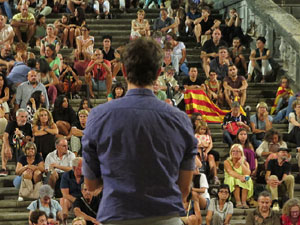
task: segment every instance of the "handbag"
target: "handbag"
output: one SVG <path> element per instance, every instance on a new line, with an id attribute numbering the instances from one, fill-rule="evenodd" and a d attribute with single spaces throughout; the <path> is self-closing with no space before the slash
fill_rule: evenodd
<path id="1" fill-rule="evenodd" d="M 39 190 L 43 183 L 41 182 L 43 181 L 38 182 L 35 184 L 33 184 L 32 180 L 28 179 L 24 179 L 22 176 L 21 187 L 20 185 L 19 196 L 21 197 L 31 199 L 38 199 L 39 197 Z"/>

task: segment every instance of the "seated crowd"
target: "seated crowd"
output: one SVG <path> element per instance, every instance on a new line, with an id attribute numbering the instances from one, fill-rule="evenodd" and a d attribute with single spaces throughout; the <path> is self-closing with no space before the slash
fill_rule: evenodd
<path id="1" fill-rule="evenodd" d="M 153 37 L 163 48 L 164 58 L 160 76 L 153 84 L 154 94 L 160 99 L 174 106 L 184 106 L 183 96 L 186 90 L 195 90 L 205 94 L 214 105 L 231 109 L 225 116 L 222 124 L 223 140 L 229 146 L 228 157 L 224 162 L 224 184 L 218 178 L 220 159 L 220 153 L 214 149 L 214 141 L 208 125 L 201 113 L 194 113 L 191 118 L 198 144 L 198 153 L 195 161 L 196 167 L 189 197 L 190 205 L 185 205 L 188 215 L 182 218 L 185 224 L 202 224 L 201 210 L 207 210 L 206 224 L 229 224 L 233 213 L 233 207 L 246 209 L 257 206 L 257 209 L 248 215 L 246 224 L 253 224 L 253 220 L 266 221 L 272 220 L 276 224 L 280 224 L 280 218 L 277 212 L 283 206 L 281 221 L 299 221 L 300 201 L 294 198 L 295 177 L 291 174 L 291 156 L 287 141 L 296 144 L 299 173 L 296 181 L 300 180 L 300 92 L 294 94 L 290 87 L 288 78 L 282 76 L 270 114 L 266 102 L 257 103 L 255 115 L 245 115 L 243 108 L 246 104 L 248 83 L 253 81 L 263 83 L 273 79 L 271 53 L 265 46 L 267 40 L 263 37 L 256 38 L 256 48 L 251 51 L 248 57 L 246 51 L 247 40 L 241 28 L 241 20 L 236 9 L 231 9 L 222 27 L 222 21 L 212 15 L 210 7 L 194 0 L 185 11 L 178 1 L 174 0 L 169 7 L 164 7 L 164 2 L 158 1 L 160 15 L 151 25 L 143 9 L 137 10 L 137 18 L 131 21 L 130 41 L 143 37 Z M 125 96 L 127 87 L 116 80 L 116 75 L 122 75 L 121 60 L 123 45 L 115 49 L 112 46 L 113 37 L 106 34 L 102 35 L 102 49 L 95 48 L 95 37 L 91 35 L 85 13 L 92 12 L 98 20 L 113 19 L 109 0 L 96 0 L 92 5 L 88 1 L 54 0 L 48 4 L 46 0 L 40 2 L 20 0 L 14 14 L 5 0 L 5 10 L 0 14 L 0 135 L 3 141 L 1 154 L 2 160 L 0 176 L 8 176 L 7 162 L 14 159 L 16 163 L 16 177 L 13 182 L 15 187 L 20 190 L 18 200 L 35 199 L 28 207 L 30 224 L 66 224 L 71 208 L 76 217 L 73 221 L 73 225 L 100 224 L 96 219 L 99 203 L 102 197 L 101 189 L 91 193 L 84 184 L 81 168 L 82 164 L 82 153 L 81 140 L 92 105 L 90 100 L 104 94 L 109 102 Z M 196 47 L 199 51 L 204 77 L 199 76 L 198 67 L 188 63 L 186 47 L 181 36 L 194 37 Z M 288 123 L 289 123 L 286 138 L 273 127 L 273 123 Z M 137 1 L 120 1 L 119 10 L 126 12 L 133 5 L 136 9 Z M 46 17 L 52 13 L 68 12 L 51 24 L 46 24 Z M 263 190 L 255 200 L 255 184 L 265 183 L 268 192 Z M 82 100 L 77 113 L 72 107 L 69 101 L 73 98 Z M 210 198 L 209 183 L 218 187 L 214 198 Z M 87 86 L 87 99 L 79 96 L 84 81 Z M 73 58 L 63 54 L 64 49 L 73 48 Z M 144 8 L 148 8 L 151 2 L 146 0 Z M 235 205 L 231 201 L 231 195 L 234 199 Z M 264 161 L 263 167 L 258 161 Z M 54 196 L 61 201 L 53 200 Z M 30 45 L 32 52 L 28 51 Z"/>

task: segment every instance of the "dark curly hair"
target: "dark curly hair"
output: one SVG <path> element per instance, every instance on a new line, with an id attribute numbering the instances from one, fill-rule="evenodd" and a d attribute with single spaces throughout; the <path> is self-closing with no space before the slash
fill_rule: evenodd
<path id="1" fill-rule="evenodd" d="M 154 39 L 142 37 L 131 42 L 127 45 L 122 53 L 122 60 L 127 76 L 127 81 L 135 85 L 143 87 L 143 86 L 152 85 L 157 78 L 158 73 L 161 66 L 162 65 L 163 53 L 162 49 Z"/>
<path id="2" fill-rule="evenodd" d="M 54 105 L 53 114 L 54 112 L 63 113 L 65 111 L 73 110 L 72 109 L 72 108 L 70 104 L 69 100 L 66 95 L 59 95 L 56 99 Z M 66 98 L 68 102 L 68 108 L 66 109 L 63 108 L 62 104 L 64 100 L 64 98 Z"/>
<path id="3" fill-rule="evenodd" d="M 41 99 L 42 91 L 38 90 L 39 91 L 34 91 L 36 92 L 32 93 L 31 98 L 33 98 L 35 100 L 36 108 L 37 109 L 41 108 L 39 107 L 45 108 L 46 108 L 46 107 L 45 103 L 41 103 Z M 32 105 L 32 104 L 30 100 L 28 100 L 27 105 L 33 106 Z"/>
<path id="4" fill-rule="evenodd" d="M 79 107 L 78 112 L 83 109 L 84 100 L 85 101 L 89 102 L 88 103 L 88 107 L 90 108 L 93 108 L 92 104 L 89 98 L 83 97 L 79 105 Z"/>
<path id="5" fill-rule="evenodd" d="M 272 128 L 266 132 L 265 135 L 264 140 L 268 142 L 271 142 L 274 135 L 278 135 L 278 142 L 281 144 L 283 140 L 282 134 L 277 130 L 273 128 Z"/>
<path id="6" fill-rule="evenodd" d="M 119 97 L 123 97 L 125 95 L 125 91 L 126 91 L 124 86 L 123 86 L 121 82 L 117 82 L 113 87 L 111 92 L 113 96 L 114 100 L 116 97 L 116 93 L 115 92 L 116 88 L 122 88 L 123 90 L 123 92 L 121 96 Z"/>

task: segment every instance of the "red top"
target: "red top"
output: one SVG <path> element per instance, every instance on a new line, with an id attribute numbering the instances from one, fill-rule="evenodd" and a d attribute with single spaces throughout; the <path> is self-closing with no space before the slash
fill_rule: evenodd
<path id="1" fill-rule="evenodd" d="M 93 76 L 94 79 L 97 80 L 105 80 L 106 76 L 107 76 L 107 72 L 103 65 L 95 64 L 92 70 Z M 111 63 L 107 60 L 103 59 L 103 61 L 110 69 L 111 67 Z M 89 64 L 88 67 L 94 63 L 96 61 L 92 60 Z"/>
<path id="2" fill-rule="evenodd" d="M 285 215 L 282 215 L 281 218 L 281 224 L 284 225 L 292 225 L 292 223 L 289 216 Z M 297 225 L 300 225 L 300 216 L 298 219 Z"/>

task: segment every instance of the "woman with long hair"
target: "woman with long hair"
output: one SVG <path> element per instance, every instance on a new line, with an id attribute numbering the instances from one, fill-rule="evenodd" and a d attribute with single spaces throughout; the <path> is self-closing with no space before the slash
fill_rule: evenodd
<path id="1" fill-rule="evenodd" d="M 76 38 L 76 37 L 80 35 L 80 30 L 82 26 L 86 24 L 86 20 L 84 10 L 80 7 L 79 7 L 75 9 L 75 11 L 74 16 L 70 18 L 69 27 L 70 27 L 69 34 L 69 40 L 70 48 L 74 48 L 74 41 Z"/>
<path id="2" fill-rule="evenodd" d="M 89 98 L 83 97 L 79 105 L 79 107 L 78 112 L 83 109 L 87 110 L 89 113 L 90 111 L 93 107 L 93 106 Z"/>
<path id="3" fill-rule="evenodd" d="M 229 156 L 224 163 L 224 171 L 225 175 L 224 184 L 228 184 L 230 188 L 230 192 L 233 192 L 236 202 L 236 207 L 241 208 L 248 209 L 247 200 L 251 198 L 253 194 L 253 183 L 251 177 L 250 178 L 251 173 L 249 165 L 245 158 L 243 149 L 242 145 L 238 144 L 233 144 L 230 149 Z"/>
<path id="4" fill-rule="evenodd" d="M 60 66 L 60 60 L 56 53 L 57 53 L 54 45 L 50 44 L 46 46 L 45 54 L 45 58 L 49 65 L 51 69 L 55 74 L 58 78 L 60 74 L 59 70 Z"/>
<path id="5" fill-rule="evenodd" d="M 124 96 L 126 92 L 125 87 L 123 86 L 121 82 L 119 82 L 115 84 L 112 89 L 111 93 L 107 96 L 109 102 L 110 100 L 111 102 L 111 100 L 120 98 Z"/>
<path id="6" fill-rule="evenodd" d="M 257 161 L 255 153 L 254 148 L 249 139 L 248 138 L 248 132 L 246 128 L 240 128 L 237 133 L 235 141 L 235 143 L 240 144 L 241 144 L 243 148 L 244 154 L 249 165 L 250 166 L 251 174 L 252 177 L 255 177 L 257 172 L 258 161 Z"/>
<path id="7" fill-rule="evenodd" d="M 293 198 L 294 199 L 290 199 L 286 202 L 285 203 L 282 209 L 281 224 L 286 225 L 299 225 L 300 223 L 300 203 L 299 199 Z"/>
<path id="8" fill-rule="evenodd" d="M 33 126 L 32 130 L 33 130 L 34 141 L 37 147 L 37 151 L 42 154 L 43 158 L 45 159 L 49 152 L 52 152 L 55 148 L 55 138 L 58 133 L 58 129 L 52 118 L 51 112 L 44 108 L 39 108 L 35 114 L 34 115 L 33 122 Z"/>
<path id="9" fill-rule="evenodd" d="M 42 92 L 38 90 L 33 93 L 32 94 L 27 104 L 26 109 L 27 107 L 28 117 L 28 122 L 31 123 L 32 123 L 34 115 L 39 108 L 46 108 L 45 99 L 45 97 Z"/>
<path id="10" fill-rule="evenodd" d="M 69 103 L 69 102 L 68 98 L 64 95 L 60 95 L 56 100 L 54 105 L 53 116 L 55 122 L 58 128 L 59 134 L 58 136 L 64 136 L 69 140 L 71 136 L 70 132 L 71 130 L 72 124 L 76 123 L 77 119 L 76 113 L 75 112 Z"/>
<path id="11" fill-rule="evenodd" d="M 40 77 L 40 82 L 46 87 L 49 100 L 51 107 L 53 107 L 57 96 L 57 90 L 56 85 L 58 85 L 59 81 L 46 60 L 47 59 L 41 58 L 37 61 L 37 67 L 38 73 Z"/>

